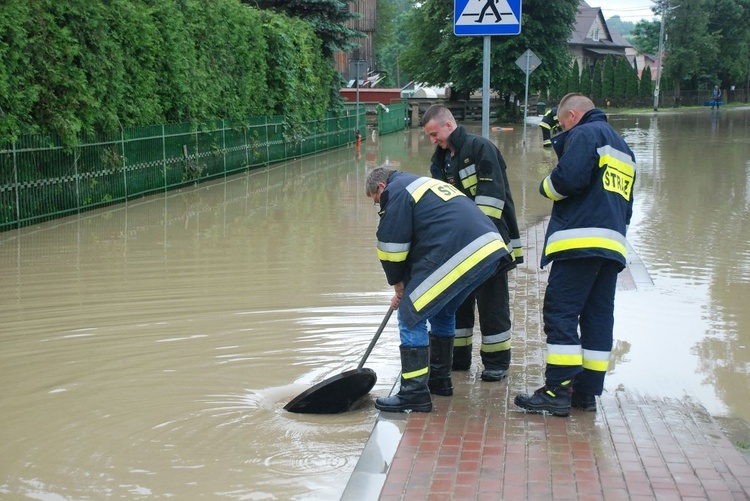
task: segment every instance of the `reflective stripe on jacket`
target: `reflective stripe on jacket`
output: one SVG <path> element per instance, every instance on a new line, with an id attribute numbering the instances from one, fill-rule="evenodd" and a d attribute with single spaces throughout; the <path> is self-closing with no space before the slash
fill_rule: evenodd
<path id="1" fill-rule="evenodd" d="M 403 172 L 394 172 L 389 178 L 381 197 L 380 221 L 377 232 L 378 255 L 390 285 L 403 281 L 405 288 L 399 309 L 405 323 L 410 326 L 434 314 L 442 303 L 464 289 L 490 266 L 502 268 L 509 266 L 512 261 L 509 250 L 491 220 L 482 213 L 472 201 L 455 188 L 444 182 Z"/>
<path id="2" fill-rule="evenodd" d="M 463 126 L 457 126 L 449 139 L 457 153 L 451 158 L 450 151 L 437 147 L 432 158 L 431 172 L 433 176 L 455 186 L 474 201 L 477 205 L 493 222 L 512 251 L 516 264 L 523 263 L 523 253 L 514 204 L 507 178 L 507 166 L 497 146 L 488 139 L 467 132 Z"/>
<path id="3" fill-rule="evenodd" d="M 556 259 L 567 259 L 598 256 L 615 260 L 626 266 L 626 230 L 632 216 L 633 190 L 636 174 L 635 156 L 625 142 L 606 121 L 606 115 L 598 108 L 587 112 L 576 126 L 552 139 L 553 145 L 559 159 L 558 164 L 540 184 L 540 194 L 554 201 L 550 222 L 546 232 L 544 253 L 541 259 L 541 267 Z"/>

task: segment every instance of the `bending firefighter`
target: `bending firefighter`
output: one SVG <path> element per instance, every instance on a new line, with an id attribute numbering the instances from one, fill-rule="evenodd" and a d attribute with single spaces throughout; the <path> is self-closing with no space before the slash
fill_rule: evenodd
<path id="1" fill-rule="evenodd" d="M 467 132 L 464 127 L 458 125 L 450 111 L 442 105 L 433 105 L 425 113 L 421 122 L 425 132 L 436 147 L 432 160 L 431 171 L 433 177 L 444 181 L 453 186 L 473 201 L 482 212 L 487 215 L 512 251 L 515 263 L 505 270 L 492 276 L 467 298 L 456 311 L 456 335 L 452 366 L 453 370 L 467 370 L 471 367 L 473 330 L 475 323 L 475 309 L 478 310 L 479 324 L 482 338 L 480 353 L 484 368 L 480 378 L 485 381 L 499 381 L 507 377 L 511 358 L 511 336 L 512 330 L 508 276 L 508 271 L 523 260 L 520 235 L 516 219 L 514 205 L 506 175 L 506 165 L 500 151 L 489 139 Z M 455 229 L 467 225 L 470 221 L 457 221 Z"/>
<path id="2" fill-rule="evenodd" d="M 367 176 L 365 188 L 367 195 L 380 205 L 380 220 L 377 231 L 377 252 L 388 282 L 396 291 L 390 303 L 397 312 L 400 337 L 401 378 L 399 393 L 376 399 L 375 405 L 380 411 L 401 412 L 409 411 L 428 412 L 432 410 L 431 391 L 443 395 L 452 395 L 451 367 L 452 349 L 455 332 L 455 310 L 471 291 L 494 274 L 512 263 L 510 252 L 493 224 L 472 201 L 455 188 L 443 182 L 381 167 L 373 169 Z M 431 326 L 431 338 L 427 332 L 427 320 Z"/>

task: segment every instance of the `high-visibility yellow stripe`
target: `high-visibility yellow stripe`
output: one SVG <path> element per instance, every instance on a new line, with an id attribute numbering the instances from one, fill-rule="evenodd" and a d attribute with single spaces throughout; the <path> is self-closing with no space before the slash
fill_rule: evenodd
<path id="1" fill-rule="evenodd" d="M 583 358 L 582 354 L 562 354 L 548 353 L 546 359 L 547 364 L 566 366 L 580 366 L 583 362 Z"/>
<path id="2" fill-rule="evenodd" d="M 377 251 L 378 257 L 381 261 L 394 262 L 402 262 L 406 261 L 409 253 L 408 251 L 404 252 L 389 252 L 378 249 Z"/>
<path id="3" fill-rule="evenodd" d="M 605 372 L 608 370 L 608 360 L 599 360 L 583 359 L 582 364 L 584 368 L 594 371 Z"/>
<path id="4" fill-rule="evenodd" d="M 551 181 L 550 176 L 547 176 L 543 182 L 543 187 L 546 197 L 554 201 L 558 201 L 564 199 L 565 197 L 557 192 L 554 188 Z"/>
<path id="5" fill-rule="evenodd" d="M 583 356 L 582 347 L 579 345 L 568 345 L 548 344 L 547 351 L 546 362 L 549 364 L 565 366 L 578 366 L 582 365 Z"/>
<path id="6" fill-rule="evenodd" d="M 480 348 L 480 351 L 487 353 L 493 353 L 497 352 L 504 351 L 511 349 L 511 339 L 503 342 L 491 344 L 487 344 L 483 343 Z"/>
<path id="7" fill-rule="evenodd" d="M 402 262 L 406 260 L 411 246 L 411 242 L 402 243 L 386 242 L 378 241 L 377 246 L 377 250 L 378 256 L 381 261 L 398 262 Z"/>
<path id="8" fill-rule="evenodd" d="M 492 240 L 473 253 L 461 262 L 451 271 L 443 277 L 428 289 L 415 300 L 413 302 L 416 311 L 420 311 L 427 305 L 465 274 L 480 263 L 484 259 L 493 253 L 503 249 L 507 250 L 507 248 L 501 240 Z"/>
<path id="9" fill-rule="evenodd" d="M 497 219 L 502 219 L 502 211 L 494 207 L 482 205 L 478 205 L 478 208 L 485 214 L 490 217 Z"/>
<path id="10" fill-rule="evenodd" d="M 610 145 L 605 145 L 597 149 L 597 152 L 600 157 L 599 163 L 599 167 L 603 167 L 607 165 L 616 167 L 624 174 L 630 175 L 631 177 L 635 174 L 636 167 L 630 155 L 615 148 Z"/>
<path id="11" fill-rule="evenodd" d="M 608 363 L 611 352 L 607 351 L 591 350 L 583 350 L 583 367 L 590 370 L 602 372 L 606 372 L 608 368 Z"/>
<path id="12" fill-rule="evenodd" d="M 431 178 L 423 177 L 413 182 L 406 188 L 411 194 L 415 202 L 418 202 L 424 194 L 427 191 L 433 186 L 438 183 L 441 183 L 441 181 Z"/>
<path id="13" fill-rule="evenodd" d="M 476 193 L 477 178 L 476 171 L 476 167 L 473 163 L 465 168 L 459 171 L 459 176 L 461 180 L 462 185 L 465 189 L 469 191 L 473 197 Z"/>
<path id="14" fill-rule="evenodd" d="M 456 337 L 454 340 L 454 347 L 459 347 L 472 346 L 472 338 L 470 337 Z"/>
<path id="15" fill-rule="evenodd" d="M 414 371 L 410 372 L 402 373 L 402 377 L 405 379 L 410 379 L 418 377 L 427 374 L 429 370 L 429 367 L 424 367 L 424 368 Z"/>
<path id="16" fill-rule="evenodd" d="M 554 242 L 549 242 L 545 250 L 545 255 L 549 255 L 553 253 L 569 250 L 585 248 L 598 248 L 611 250 L 620 254 L 626 257 L 626 248 L 622 243 L 603 237 L 579 237 L 559 240 Z"/>

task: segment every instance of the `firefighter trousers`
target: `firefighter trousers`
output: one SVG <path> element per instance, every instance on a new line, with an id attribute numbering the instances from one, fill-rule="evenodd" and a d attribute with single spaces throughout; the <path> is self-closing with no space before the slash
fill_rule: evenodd
<path id="1" fill-rule="evenodd" d="M 554 387 L 564 385 L 569 381 L 573 381 L 573 390 L 587 395 L 601 395 L 609 358 L 613 344 L 614 302 L 618 272 L 623 268 L 620 263 L 609 259 L 592 257 L 557 261 L 552 263 L 543 305 L 543 318 L 547 344 L 547 350 L 545 378 L 547 386 Z"/>
<path id="2" fill-rule="evenodd" d="M 475 304 L 478 311 L 479 322 L 482 339 L 480 350 L 482 361 L 486 369 L 508 369 L 510 361 L 511 334 L 512 330 L 509 300 L 508 272 L 501 270 L 484 282 L 469 295 L 456 312 L 456 337 L 454 347 L 454 369 L 459 370 L 468 370 L 471 358 L 473 328 L 475 324 Z"/>

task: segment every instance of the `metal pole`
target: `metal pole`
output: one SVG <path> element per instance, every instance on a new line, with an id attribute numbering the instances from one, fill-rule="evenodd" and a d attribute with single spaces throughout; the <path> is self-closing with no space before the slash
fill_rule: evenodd
<path id="1" fill-rule="evenodd" d="M 482 102 L 482 136 L 489 139 L 489 123 L 490 101 L 490 36 L 486 34 L 483 38 L 483 79 Z"/>
<path id="2" fill-rule="evenodd" d="M 664 45 L 665 23 L 665 15 L 667 11 L 666 1 L 662 6 L 659 41 L 659 47 L 656 84 L 654 90 L 654 101 L 653 110 L 658 111 L 659 102 L 660 82 L 662 69 Z"/>
<path id="3" fill-rule="evenodd" d="M 360 77 L 359 68 L 360 61 L 358 57 L 356 64 L 356 77 L 355 75 L 356 81 L 356 130 L 359 131 L 359 75 Z"/>
<path id="4" fill-rule="evenodd" d="M 528 109 L 528 92 L 529 86 L 530 64 L 530 59 L 531 53 L 527 49 L 526 56 L 526 60 L 525 71 L 526 75 L 525 86 L 524 114 L 523 127 L 523 134 L 522 143 L 525 147 L 526 143 L 527 117 Z"/>

